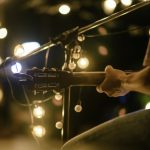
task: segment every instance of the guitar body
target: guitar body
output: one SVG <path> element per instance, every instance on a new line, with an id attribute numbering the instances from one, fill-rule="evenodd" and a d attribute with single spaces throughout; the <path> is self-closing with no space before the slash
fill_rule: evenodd
<path id="1" fill-rule="evenodd" d="M 119 117 L 99 125 L 73 138 L 67 142 L 63 145 L 62 150 L 146 150 L 150 149 L 150 110 L 139 110 L 141 111 L 134 112 L 122 117 Z"/>

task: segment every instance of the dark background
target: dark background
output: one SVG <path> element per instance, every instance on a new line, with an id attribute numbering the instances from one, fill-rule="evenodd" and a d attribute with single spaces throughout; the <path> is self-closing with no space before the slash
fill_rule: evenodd
<path id="1" fill-rule="evenodd" d="M 9 56 L 13 56 L 13 50 L 16 45 L 29 41 L 38 41 L 41 45 L 46 43 L 53 37 L 67 30 L 77 26 L 82 27 L 102 18 L 107 16 L 104 12 L 102 6 L 103 1 L 97 0 L 85 0 L 87 1 L 75 0 L 70 1 L 50 0 L 0 0 L 0 16 L 4 26 L 8 29 L 8 36 L 4 39 L 0 41 L 0 53 L 2 58 L 4 59 Z M 107 30 L 107 35 L 100 35 L 97 28 L 85 33 L 85 35 L 95 35 L 99 34 L 99 36 L 91 38 L 86 36 L 86 40 L 82 43 L 82 47 L 90 60 L 90 64 L 86 71 L 103 71 L 106 65 L 111 64 L 113 67 L 124 70 L 130 70 L 134 71 L 143 67 L 142 65 L 149 38 L 149 27 L 150 23 L 149 6 L 146 6 L 135 11 L 117 19 L 101 26 Z M 101 123 L 118 116 L 119 111 L 121 108 L 125 108 L 127 113 L 135 111 L 144 108 L 145 103 L 148 101 L 148 97 L 143 95 L 132 92 L 123 97 L 115 98 L 110 98 L 103 94 L 96 93 L 95 87 L 82 87 L 81 93 L 79 95 L 79 88 L 72 88 L 71 97 L 72 105 L 71 109 L 72 127 L 72 134 L 75 135 Z M 30 123 L 28 108 L 19 105 L 19 101 L 14 101 L 10 92 L 10 88 L 4 76 L 2 79 L 2 85 L 4 92 L 4 100 L 0 107 L 0 128 L 2 131 L 0 134 L 1 137 L 13 136 L 18 134 L 31 136 L 28 130 Z M 59 117 L 61 120 L 61 106 L 54 106 L 51 102 L 43 104 L 47 110 L 47 116 L 44 121 L 45 125 L 48 129 L 47 139 L 52 138 L 60 139 L 60 131 L 54 128 L 55 124 Z M 50 54 L 48 66 L 51 68 L 59 68 L 62 66 L 64 59 L 64 54 L 62 49 L 58 46 L 53 48 Z M 41 53 L 21 62 L 29 69 L 35 66 L 39 68 L 44 68 L 44 60 L 45 52 Z M 70 14 L 64 16 L 58 13 L 55 8 L 53 12 L 49 10 L 61 3 L 69 3 L 72 7 Z M 82 101 L 83 112 L 79 113 L 75 113 L 73 109 L 79 99 Z M 105 45 L 108 50 L 108 55 L 104 56 L 99 53 L 98 48 L 101 45 Z M 121 4 L 119 2 L 115 11 L 116 12 L 123 9 Z M 141 1 L 134 1 L 135 4 Z M 49 117 L 49 111 L 51 115 Z"/>

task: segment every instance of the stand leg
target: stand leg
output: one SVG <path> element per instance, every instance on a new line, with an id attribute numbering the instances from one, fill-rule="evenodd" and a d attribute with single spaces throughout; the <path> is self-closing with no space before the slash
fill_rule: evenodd
<path id="1" fill-rule="evenodd" d="M 66 88 L 65 89 L 65 90 L 63 102 L 62 114 L 63 120 L 63 127 L 61 133 L 62 138 L 63 142 L 67 142 L 65 141 L 69 140 L 70 136 L 70 87 Z"/>

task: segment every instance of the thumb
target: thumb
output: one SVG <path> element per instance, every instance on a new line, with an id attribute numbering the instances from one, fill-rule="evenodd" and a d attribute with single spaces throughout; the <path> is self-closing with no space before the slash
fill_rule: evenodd
<path id="1" fill-rule="evenodd" d="M 109 65 L 105 67 L 105 72 L 107 73 L 111 73 L 114 68 L 110 65 Z"/>

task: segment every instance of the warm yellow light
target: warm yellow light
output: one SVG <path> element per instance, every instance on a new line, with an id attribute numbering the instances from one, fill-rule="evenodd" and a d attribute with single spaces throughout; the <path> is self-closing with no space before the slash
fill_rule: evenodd
<path id="1" fill-rule="evenodd" d="M 104 46 L 102 45 L 98 47 L 98 51 L 100 55 L 105 56 L 109 55 L 108 54 L 108 49 Z"/>
<path id="2" fill-rule="evenodd" d="M 80 53 L 75 53 L 77 52 L 73 53 L 73 58 L 75 59 L 79 59 L 80 57 Z"/>
<path id="3" fill-rule="evenodd" d="M 62 129 L 63 125 L 64 124 L 60 121 L 58 121 L 57 123 L 56 121 L 55 127 L 58 129 Z"/>
<path id="4" fill-rule="evenodd" d="M 99 26 L 98 31 L 100 34 L 101 35 L 107 35 L 108 33 L 107 29 L 104 27 L 100 27 Z"/>
<path id="5" fill-rule="evenodd" d="M 7 29 L 5 28 L 0 28 L 0 39 L 4 39 L 7 35 Z"/>
<path id="6" fill-rule="evenodd" d="M 36 49 L 40 47 L 40 44 L 37 42 L 28 42 L 26 43 L 20 44 L 15 47 L 14 51 L 14 55 L 17 57 L 21 57 L 25 56 L 29 54 Z"/>
<path id="7" fill-rule="evenodd" d="M 76 64 L 74 62 L 70 62 L 68 66 L 70 70 L 74 70 L 76 68 Z"/>
<path id="8" fill-rule="evenodd" d="M 59 12 L 64 15 L 68 14 L 70 11 L 70 6 L 65 4 L 61 5 L 59 8 Z"/>
<path id="9" fill-rule="evenodd" d="M 76 105 L 74 108 L 75 112 L 79 112 L 78 113 L 82 111 L 82 106 L 80 105 Z"/>
<path id="10" fill-rule="evenodd" d="M 43 126 L 39 125 L 35 126 L 34 125 L 32 132 L 32 134 L 36 136 L 36 137 L 43 138 L 41 137 L 45 136 L 46 132 L 46 130 Z"/>
<path id="11" fill-rule="evenodd" d="M 3 95 L 4 97 L 3 91 L 0 87 L 0 104 L 3 100 Z"/>
<path id="12" fill-rule="evenodd" d="M 0 66 L 3 62 L 3 60 L 0 56 Z"/>
<path id="13" fill-rule="evenodd" d="M 14 50 L 14 54 L 16 57 L 20 57 L 25 56 L 25 51 L 23 46 L 21 45 L 17 45 Z"/>
<path id="14" fill-rule="evenodd" d="M 45 115 L 45 111 L 43 107 L 39 106 L 38 106 L 34 108 L 33 111 L 33 115 L 37 118 L 41 118 Z"/>
<path id="15" fill-rule="evenodd" d="M 145 105 L 145 109 L 150 109 L 150 102 L 149 102 Z"/>
<path id="16" fill-rule="evenodd" d="M 133 0 L 121 0 L 121 3 L 125 6 L 130 6 L 132 4 Z"/>
<path id="17" fill-rule="evenodd" d="M 58 91 L 55 95 L 55 100 L 59 101 L 62 100 L 62 96 L 63 97 Z"/>
<path id="18" fill-rule="evenodd" d="M 114 0 L 105 0 L 103 4 L 103 8 L 106 14 L 108 14 L 113 13 L 113 12 L 115 9 L 117 5 L 117 2 Z"/>
<path id="19" fill-rule="evenodd" d="M 149 30 L 149 36 L 150 34 L 150 28 Z"/>
<path id="20" fill-rule="evenodd" d="M 88 67 L 89 65 L 89 60 L 85 57 L 80 58 L 77 62 L 78 66 L 82 69 L 84 69 Z"/>

